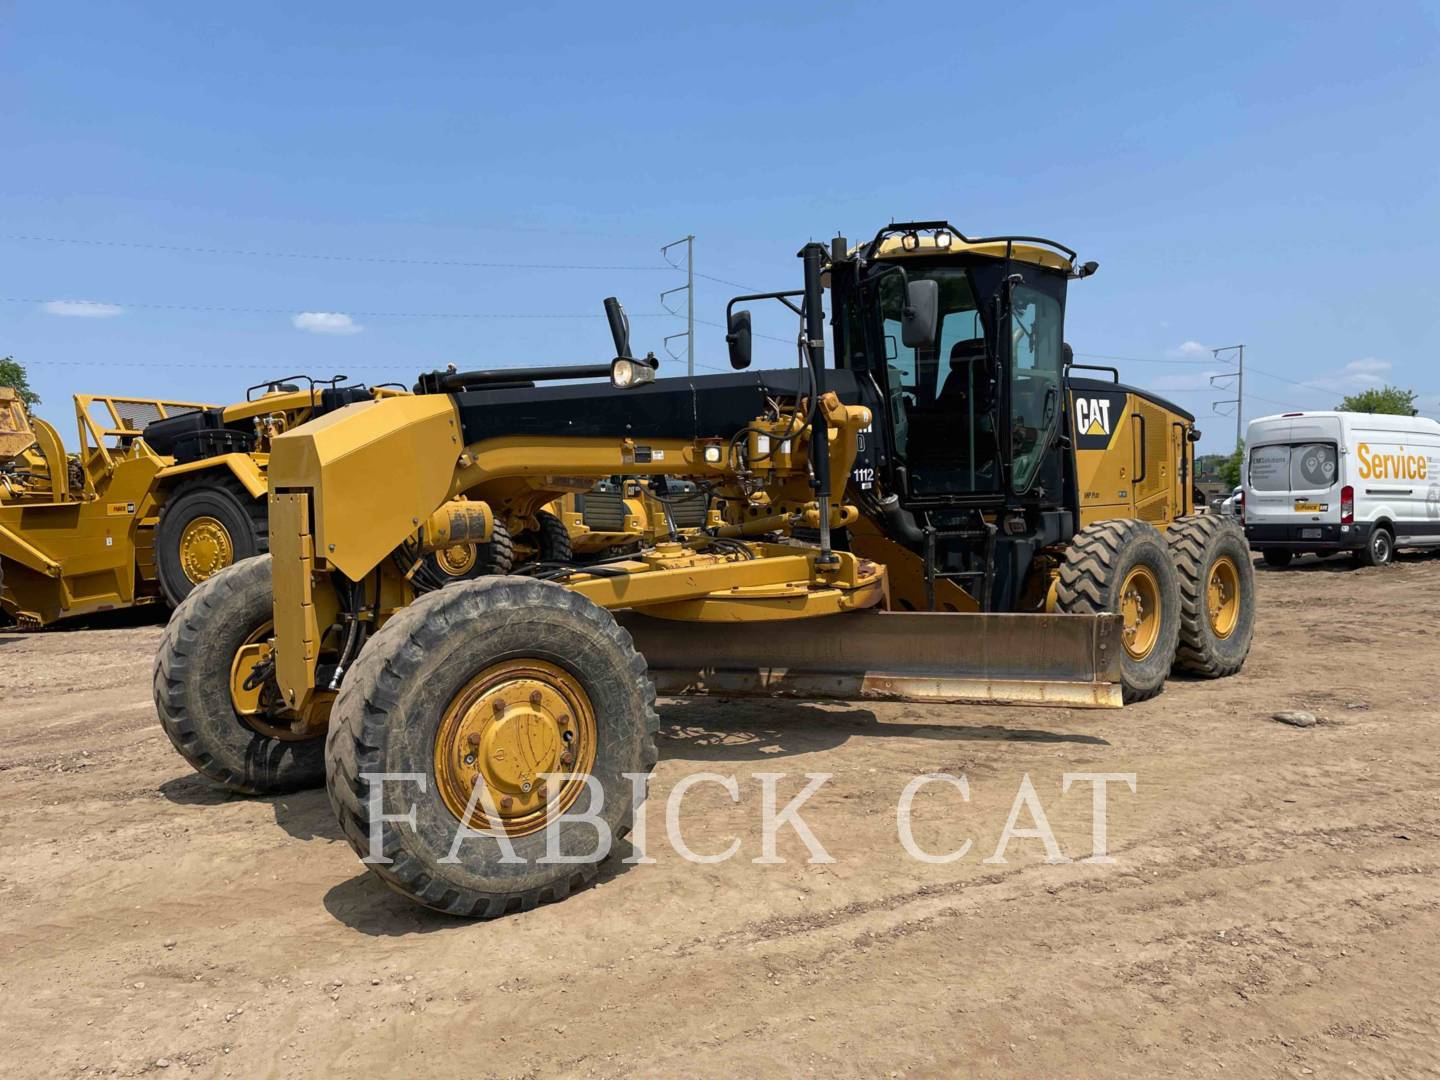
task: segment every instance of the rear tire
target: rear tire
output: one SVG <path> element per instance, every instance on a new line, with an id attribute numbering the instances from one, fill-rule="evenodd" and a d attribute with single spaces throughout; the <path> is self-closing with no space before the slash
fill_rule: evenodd
<path id="1" fill-rule="evenodd" d="M 319 736 L 304 740 L 283 739 L 254 730 L 237 712 L 230 691 L 232 663 L 238 650 L 273 619 L 271 558 L 268 554 L 230 566 L 197 586 L 171 617 L 157 654 L 153 677 L 154 696 L 161 725 L 174 746 L 196 771 L 228 789 L 247 794 L 273 794 L 318 786 L 324 780 L 324 740 Z"/>
<path id="2" fill-rule="evenodd" d="M 1136 519 L 1114 519 L 1090 524 L 1073 538 L 1060 569 L 1056 592 L 1056 607 L 1060 612 L 1085 614 L 1118 613 L 1126 619 L 1121 665 L 1122 696 L 1127 704 L 1158 695 L 1174 662 L 1180 626 L 1180 605 L 1177 575 L 1163 536 L 1152 526 Z"/>
<path id="3" fill-rule="evenodd" d="M 1254 565 L 1242 532 L 1236 524 L 1211 516 L 1185 516 L 1174 521 L 1165 535 L 1177 573 L 1180 597 L 1180 631 L 1174 669 L 1205 678 L 1232 676 L 1242 668 L 1250 650 L 1254 628 Z"/>
<path id="4" fill-rule="evenodd" d="M 333 708 L 326 752 L 327 788 L 344 833 L 359 856 L 383 859 L 366 865 L 391 887 L 423 905 L 464 917 L 494 917 L 565 897 L 594 878 L 614 843 L 596 853 L 597 829 L 581 821 L 564 820 L 557 826 L 559 851 L 579 862 L 544 863 L 550 820 L 558 808 L 572 815 L 595 810 L 616 841 L 630 830 L 633 788 L 625 773 L 649 773 L 657 760 L 655 694 L 643 659 L 607 610 L 560 586 L 529 578 L 493 577 L 428 593 L 380 628 L 352 667 Z M 497 835 L 466 836 L 452 862 L 446 861 L 468 807 L 455 804 L 479 783 L 486 792 L 519 861 L 511 860 Z M 582 783 L 569 803 L 560 803 L 572 789 L 518 788 L 519 778 L 569 770 L 549 759 L 562 750 L 572 755 L 575 772 L 595 778 L 604 797 L 597 811 L 592 790 Z M 381 803 L 386 815 L 413 813 L 415 824 L 372 821 L 370 774 L 418 773 L 425 783 L 386 782 Z M 551 679 L 573 703 L 560 708 L 545 679 Z M 379 850 L 371 851 L 372 826 L 381 830 Z"/>
<path id="5" fill-rule="evenodd" d="M 176 609 L 200 583 L 229 566 L 269 551 L 266 500 L 254 498 L 228 471 L 222 475 L 206 475 L 182 481 L 170 493 L 161 506 L 155 537 L 155 567 L 163 594 L 171 607 Z"/>
<path id="6" fill-rule="evenodd" d="M 1394 558 L 1394 536 L 1385 526 L 1378 526 L 1373 529 L 1365 547 L 1356 553 L 1355 559 L 1359 565 L 1369 567 L 1384 566 L 1390 564 Z"/>
<path id="7" fill-rule="evenodd" d="M 574 555 L 570 534 L 563 521 L 551 512 L 542 510 L 536 515 L 540 526 L 534 534 L 540 562 L 573 563 Z"/>
<path id="8" fill-rule="evenodd" d="M 1267 549 L 1262 552 L 1263 561 L 1269 566 L 1277 569 L 1288 567 L 1293 559 L 1293 553 L 1285 549 Z"/>

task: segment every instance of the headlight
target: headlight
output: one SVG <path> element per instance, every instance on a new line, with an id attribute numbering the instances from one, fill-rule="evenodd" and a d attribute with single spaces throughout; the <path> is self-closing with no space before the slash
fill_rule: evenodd
<path id="1" fill-rule="evenodd" d="M 655 370 L 647 362 L 626 358 L 617 358 L 612 362 L 611 373 L 611 382 L 614 387 L 624 389 L 653 382 L 655 378 Z"/>

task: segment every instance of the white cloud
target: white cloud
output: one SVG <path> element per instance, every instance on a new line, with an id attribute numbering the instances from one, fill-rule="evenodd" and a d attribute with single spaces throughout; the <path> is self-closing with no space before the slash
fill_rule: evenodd
<path id="1" fill-rule="evenodd" d="M 1212 347 L 1193 340 L 1187 340 L 1169 351 L 1172 356 L 1182 358 L 1210 357 L 1212 353 Z"/>
<path id="2" fill-rule="evenodd" d="M 41 305 L 43 311 L 52 315 L 64 317 L 99 318 L 118 316 L 123 313 L 124 308 L 118 305 L 96 301 L 74 300 L 52 300 Z"/>
<path id="3" fill-rule="evenodd" d="M 362 325 L 355 323 L 350 316 L 342 313 L 320 312 L 302 312 L 293 317 L 293 325 L 298 329 L 313 333 L 339 335 L 350 335 L 358 333 L 364 329 Z"/>
<path id="4" fill-rule="evenodd" d="M 1343 375 L 1355 378 L 1378 382 L 1379 378 L 1390 371 L 1392 367 L 1391 362 L 1371 357 L 1366 357 L 1347 364 L 1343 370 Z"/>

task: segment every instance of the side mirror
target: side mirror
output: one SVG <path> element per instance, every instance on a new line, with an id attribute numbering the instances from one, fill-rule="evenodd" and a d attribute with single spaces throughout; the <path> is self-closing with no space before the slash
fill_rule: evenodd
<path id="1" fill-rule="evenodd" d="M 1074 364 L 1074 354 L 1071 345 L 1067 342 L 1062 342 L 1062 355 L 1063 365 L 1066 369 Z"/>
<path id="2" fill-rule="evenodd" d="M 617 357 L 631 357 L 628 317 L 616 297 L 608 297 L 603 302 Z"/>
<path id="3" fill-rule="evenodd" d="M 732 368 L 740 370 L 750 367 L 752 359 L 752 333 L 751 314 L 749 310 L 742 309 L 733 312 L 729 315 L 726 339 L 729 349 L 729 357 Z"/>
<path id="4" fill-rule="evenodd" d="M 933 280 L 918 280 L 907 283 L 905 307 L 902 312 L 901 329 L 902 344 L 911 349 L 929 349 L 935 346 L 938 333 L 938 283 Z"/>

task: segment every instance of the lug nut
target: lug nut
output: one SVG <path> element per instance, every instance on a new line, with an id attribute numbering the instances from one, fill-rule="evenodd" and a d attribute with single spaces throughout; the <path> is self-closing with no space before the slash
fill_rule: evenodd
<path id="1" fill-rule="evenodd" d="M 500 717 L 505 712 L 506 706 L 504 699 L 500 697 L 496 697 L 492 702 L 492 707 L 495 714 Z"/>
<path id="2" fill-rule="evenodd" d="M 541 705 L 543 699 L 540 690 L 534 690 L 529 696 L 529 701 L 532 707 L 537 708 Z"/>
<path id="3" fill-rule="evenodd" d="M 500 801 L 500 808 L 506 810 L 510 809 L 513 804 L 513 798 L 507 795 L 502 797 Z"/>
<path id="4" fill-rule="evenodd" d="M 567 750 L 561 755 L 560 759 L 561 763 L 567 766 L 573 764 L 574 758 L 573 751 Z"/>
<path id="5" fill-rule="evenodd" d="M 467 739 L 467 743 L 472 749 L 477 748 L 480 744 L 481 739 L 478 732 L 472 732 Z"/>

